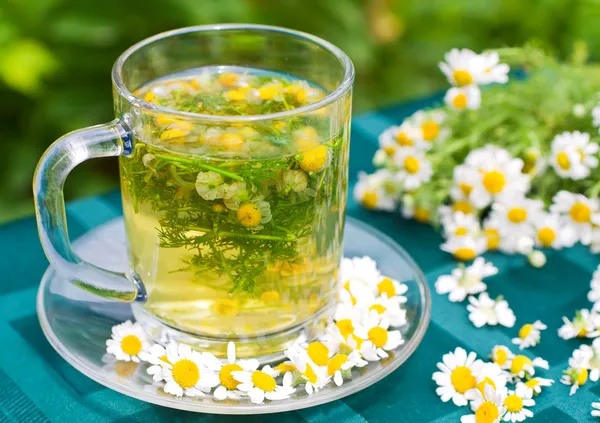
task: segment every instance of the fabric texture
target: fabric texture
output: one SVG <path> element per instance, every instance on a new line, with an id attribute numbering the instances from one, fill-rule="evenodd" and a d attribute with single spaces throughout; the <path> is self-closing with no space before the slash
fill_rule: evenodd
<path id="1" fill-rule="evenodd" d="M 468 320 L 465 304 L 450 303 L 445 296 L 435 294 L 433 284 L 439 275 L 449 272 L 457 263 L 439 248 L 443 238 L 429 226 L 402 219 L 399 214 L 372 212 L 361 209 L 350 197 L 348 214 L 382 230 L 394 239 L 410 253 L 426 274 L 432 292 L 433 310 L 429 328 L 421 344 L 408 361 L 392 374 L 368 389 L 335 402 L 313 408 L 272 415 L 242 416 L 223 416 L 192 413 L 163 408 L 121 395 L 85 377 L 63 360 L 46 341 L 38 322 L 35 306 L 35 299 L 39 282 L 48 264 L 39 243 L 35 220 L 31 217 L 0 226 L 0 333 L 2 341 L 0 365 L 0 422 L 76 422 L 80 423 L 111 422 L 275 422 L 279 423 L 292 422 L 456 422 L 469 411 L 441 401 L 435 393 L 435 385 L 431 377 L 443 354 L 459 346 L 486 358 L 495 344 L 509 345 L 521 325 L 538 319 L 549 326 L 542 334 L 542 343 L 524 354 L 540 356 L 550 362 L 550 370 L 539 374 L 557 381 L 536 399 L 533 422 L 574 422 L 591 421 L 591 403 L 598 400 L 600 385 L 588 382 L 572 397 L 568 396 L 569 387 L 558 383 L 572 351 L 581 341 L 564 341 L 556 335 L 563 315 L 572 317 L 576 309 L 591 307 L 586 297 L 592 273 L 600 260 L 583 247 L 547 252 L 548 264 L 542 269 L 535 269 L 527 264 L 525 258 L 494 254 L 485 255 L 500 269 L 498 274 L 486 281 L 491 298 L 503 294 L 518 318 L 515 328 L 475 328 Z M 403 118 L 438 99 L 431 98 L 355 117 L 352 130 L 350 174 L 354 181 L 359 170 L 372 171 L 371 159 L 377 147 L 377 136 L 387 126 L 400 123 Z M 73 240 L 88 230 L 121 214 L 120 192 L 113 192 L 101 197 L 94 197 L 70 203 L 67 210 L 70 236 Z"/>

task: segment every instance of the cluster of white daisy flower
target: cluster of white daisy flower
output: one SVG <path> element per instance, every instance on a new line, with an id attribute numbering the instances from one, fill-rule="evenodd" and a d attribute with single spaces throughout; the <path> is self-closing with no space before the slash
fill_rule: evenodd
<path id="1" fill-rule="evenodd" d="M 534 397 L 541 393 L 543 387 L 551 386 L 555 381 L 535 376 L 536 369 L 548 369 L 548 364 L 544 359 L 513 354 L 507 346 L 498 345 L 493 348 L 489 362 L 478 359 L 475 352 L 467 353 L 464 349 L 459 347 L 443 356 L 441 362 L 437 364 L 439 371 L 434 373 L 432 378 L 438 386 L 436 392 L 443 402 L 451 401 L 458 406 L 469 406 L 472 412 L 460 418 L 462 423 L 474 423 L 483 421 L 493 423 L 501 421 L 519 422 L 534 416 L 530 408 L 535 405 Z"/>
<path id="2" fill-rule="evenodd" d="M 253 403 L 263 403 L 265 399 L 271 401 L 287 399 L 296 391 L 296 386 L 302 385 L 309 395 L 332 383 L 339 386 L 352 377 L 352 369 L 363 367 L 369 362 L 387 358 L 390 352 L 396 349 L 404 343 L 400 329 L 407 326 L 405 303 L 408 286 L 382 274 L 370 257 L 344 258 L 340 271 L 340 289 L 333 321 L 318 340 L 299 339 L 285 351 L 287 360 L 273 367 L 266 365 L 261 368 L 258 359 L 237 359 L 235 343 L 229 342 L 227 349 L 227 360 L 223 362 L 208 351 L 199 352 L 188 345 L 171 341 L 160 343 L 152 343 L 140 324 L 129 321 L 113 327 L 111 339 L 107 340 L 107 363 L 113 364 L 114 359 L 125 362 L 147 363 L 147 373 L 153 378 L 153 386 L 175 396 L 204 396 L 210 394 L 217 400 L 248 398 Z"/>
<path id="3" fill-rule="evenodd" d="M 592 181 L 591 171 L 598 167 L 599 146 L 595 135 L 577 130 L 555 133 L 548 139 L 536 139 L 534 146 L 527 148 L 511 144 L 501 145 L 502 139 L 496 140 L 496 144 L 487 144 L 475 134 L 466 134 L 459 109 L 479 109 L 481 97 L 479 86 L 494 83 L 507 83 L 509 66 L 500 62 L 496 52 L 478 54 L 466 49 L 454 49 L 447 54 L 440 68 L 453 86 L 446 94 L 446 106 L 429 110 L 421 110 L 404 120 L 401 125 L 388 128 L 379 136 L 379 147 L 373 161 L 378 170 L 371 174 L 360 173 L 354 192 L 355 199 L 367 209 L 394 211 L 400 208 L 404 217 L 441 226 L 446 240 L 440 247 L 459 260 L 469 261 L 489 250 L 525 254 L 532 265 L 542 267 L 546 261 L 545 254 L 538 249 L 570 247 L 578 242 L 591 247 L 594 252 L 600 251 L 600 202 L 596 199 L 600 186 Z M 600 127 L 600 105 L 591 112 L 585 108 L 576 115 L 582 124 Z M 586 189 L 593 193 L 588 197 L 582 194 Z M 453 157 L 457 150 L 465 153 Z M 554 175 L 551 179 L 545 178 L 550 172 Z M 557 189 L 568 186 L 570 191 Z"/>

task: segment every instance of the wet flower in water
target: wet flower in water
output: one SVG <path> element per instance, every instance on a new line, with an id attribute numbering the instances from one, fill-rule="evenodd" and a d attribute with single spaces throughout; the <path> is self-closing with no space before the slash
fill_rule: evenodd
<path id="1" fill-rule="evenodd" d="M 547 329 L 547 326 L 539 320 L 533 323 L 529 323 L 522 326 L 519 331 L 519 335 L 517 338 L 513 338 L 512 343 L 518 345 L 520 350 L 527 348 L 532 347 L 536 345 L 540 342 L 541 336 L 541 331 Z"/>
<path id="2" fill-rule="evenodd" d="M 329 164 L 330 158 L 330 153 L 328 148 L 324 145 L 319 145 L 309 150 L 303 151 L 300 155 L 299 161 L 299 165 L 301 169 L 307 172 L 318 172 L 325 168 Z"/>
<path id="3" fill-rule="evenodd" d="M 195 185 L 197 193 L 205 200 L 210 201 L 223 198 L 225 192 L 225 186 L 223 178 L 219 173 L 212 171 L 207 171 L 198 173 Z"/>
<path id="4" fill-rule="evenodd" d="M 260 229 L 260 224 L 268 223 L 272 218 L 270 208 L 270 204 L 266 201 L 264 201 L 262 195 L 254 198 L 248 203 L 241 204 L 237 210 L 237 218 L 241 225 L 251 228 Z"/>
<path id="5" fill-rule="evenodd" d="M 284 185 L 286 188 L 288 187 L 295 192 L 302 192 L 306 190 L 308 183 L 308 176 L 303 170 L 292 169 L 284 173 L 283 179 Z"/>
<path id="6" fill-rule="evenodd" d="M 473 296 L 468 297 L 470 305 L 467 305 L 467 310 L 470 312 L 469 319 L 478 328 L 487 325 L 494 326 L 499 324 L 506 327 L 513 327 L 516 320 L 516 318 L 513 312 L 510 308 L 506 300 L 500 299 L 495 300 L 491 299 L 487 293 L 483 291 L 477 299 Z"/>
<path id="7" fill-rule="evenodd" d="M 224 190 L 223 199 L 224 197 L 224 203 L 228 209 L 233 210 L 237 210 L 240 204 L 248 200 L 249 198 L 249 193 L 245 182 L 234 181 L 233 183 L 225 185 Z"/>
<path id="8" fill-rule="evenodd" d="M 439 294 L 445 294 L 449 293 L 449 300 L 453 302 L 461 302 L 469 295 L 480 293 L 486 290 L 487 286 L 483 281 L 484 278 L 495 275 L 499 270 L 491 263 L 486 262 L 483 258 L 479 257 L 468 267 L 461 266 L 453 270 L 451 275 L 443 275 L 439 277 L 435 283 L 436 292 Z"/>
<path id="9" fill-rule="evenodd" d="M 112 327 L 111 339 L 106 341 L 106 352 L 116 357 L 117 360 L 127 361 L 140 362 L 140 354 L 146 351 L 150 346 L 146 335 L 142 327 L 139 323 L 133 323 L 129 320 L 123 323 Z"/>
<path id="10" fill-rule="evenodd" d="M 464 394 L 477 386 L 477 376 L 482 369 L 484 365 L 483 361 L 477 359 L 476 353 L 472 352 L 468 354 L 463 348 L 457 347 L 454 352 L 449 352 L 442 357 L 442 362 L 436 364 L 440 371 L 434 373 L 432 377 L 438 386 L 436 392 L 443 402 L 447 402 L 451 400 L 456 406 L 463 406 L 468 404 L 468 401 Z"/>

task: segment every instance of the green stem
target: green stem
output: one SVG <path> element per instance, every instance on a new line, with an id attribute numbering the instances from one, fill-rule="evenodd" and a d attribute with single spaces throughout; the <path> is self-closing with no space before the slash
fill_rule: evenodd
<path id="1" fill-rule="evenodd" d="M 238 181 L 243 181 L 242 177 L 236 174 L 224 170 L 217 167 L 201 163 L 199 161 L 185 158 L 158 154 L 155 157 L 162 160 L 171 162 L 175 162 L 184 163 L 192 165 L 197 166 L 204 169 L 213 171 L 222 175 Z"/>
<path id="2" fill-rule="evenodd" d="M 230 238 L 246 238 L 262 240 L 273 241 L 291 241 L 295 240 L 295 236 L 293 234 L 289 234 L 285 237 L 267 235 L 253 234 L 238 233 L 225 231 L 218 232 L 214 232 L 212 229 L 192 226 L 189 226 L 185 228 L 188 230 L 193 230 L 207 233 L 212 232 L 216 235 L 221 237 Z"/>
<path id="3" fill-rule="evenodd" d="M 195 184 L 191 182 L 188 182 L 182 179 L 177 172 L 176 168 L 173 164 L 169 167 L 169 171 L 173 179 L 179 186 L 183 188 L 190 189 L 190 190 L 195 188 Z"/>

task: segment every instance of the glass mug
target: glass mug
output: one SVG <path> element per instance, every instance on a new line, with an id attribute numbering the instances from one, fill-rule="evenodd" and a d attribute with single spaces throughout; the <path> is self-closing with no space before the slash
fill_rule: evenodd
<path id="1" fill-rule="evenodd" d="M 274 358 L 299 337 L 310 339 L 319 335 L 331 317 L 336 299 L 337 275 L 341 258 L 347 190 L 351 96 L 354 71 L 350 59 L 337 47 L 312 35 L 275 27 L 252 25 L 220 25 L 191 27 L 158 34 L 127 49 L 114 64 L 112 75 L 116 119 L 109 123 L 70 132 L 51 145 L 40 160 L 34 178 L 34 196 L 41 243 L 52 266 L 75 285 L 106 299 L 132 303 L 133 315 L 154 338 L 173 339 L 223 355 L 230 340 L 237 342 L 239 356 Z M 123 209 L 131 268 L 127 273 L 114 272 L 84 261 L 72 250 L 67 232 L 63 188 L 67 175 L 78 164 L 90 158 L 119 156 Z M 210 70 L 219 76 L 232 67 L 247 72 L 266 72 L 305 81 L 292 87 L 319 87 L 323 94 L 311 103 L 268 114 L 205 114 L 164 107 L 152 101 L 153 94 L 140 94 L 149 83 L 173 75 L 199 75 L 189 70 Z"/>

